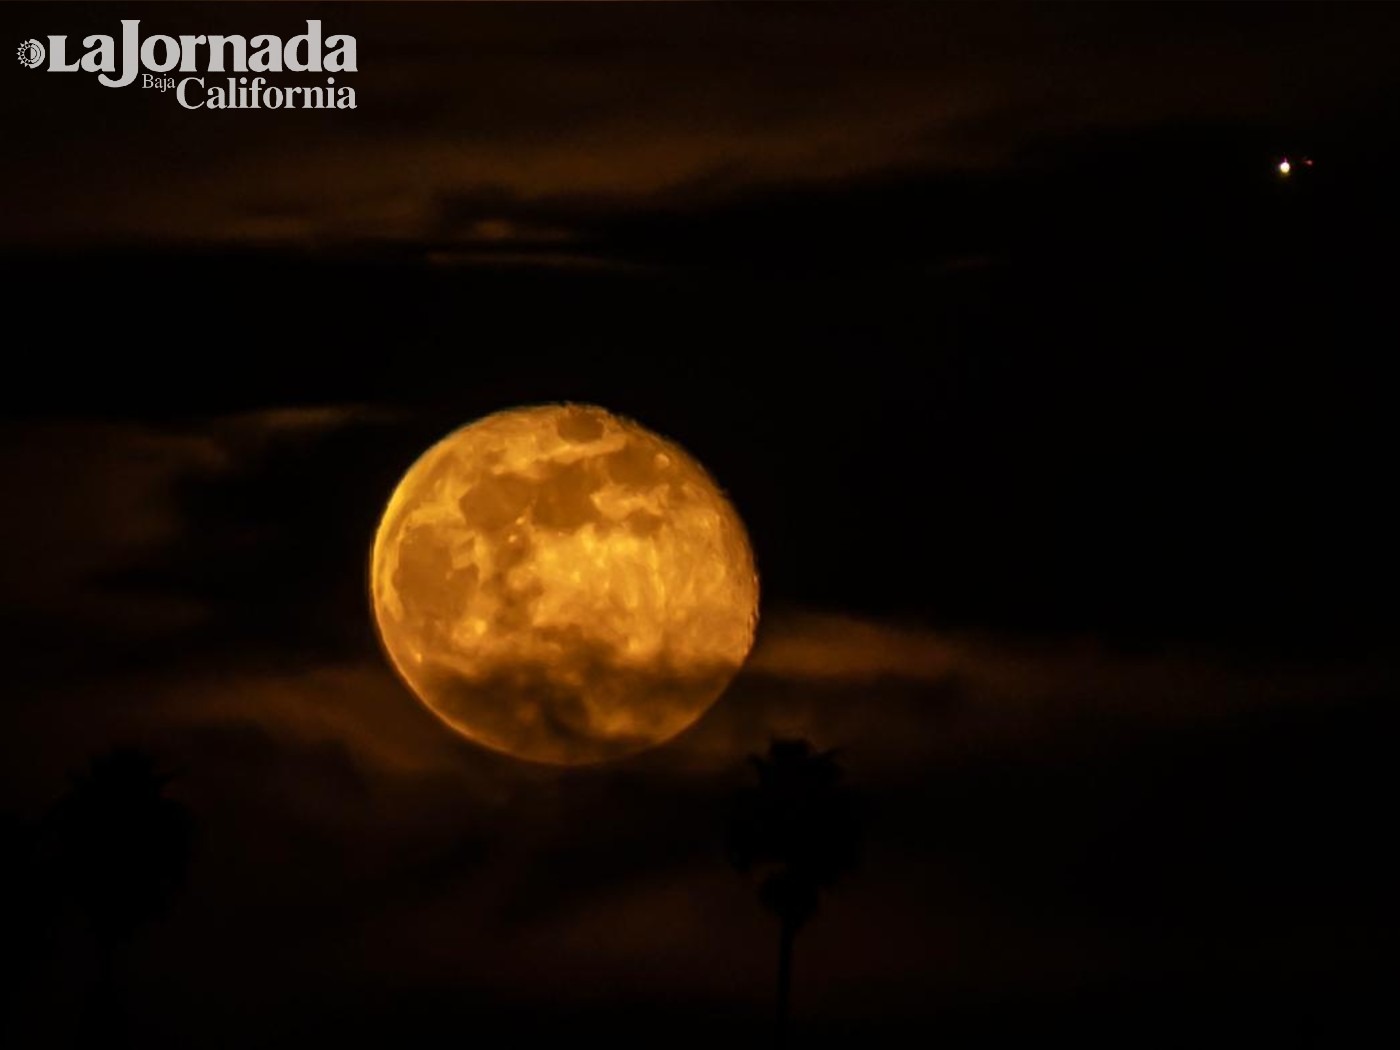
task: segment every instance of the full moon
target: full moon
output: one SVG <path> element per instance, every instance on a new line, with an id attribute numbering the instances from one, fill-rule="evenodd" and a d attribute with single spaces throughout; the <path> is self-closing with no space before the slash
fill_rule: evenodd
<path id="1" fill-rule="evenodd" d="M 631 421 L 589 405 L 549 405 L 501 411 L 453 432 L 426 451 L 401 479 L 379 524 L 371 559 L 372 604 L 383 645 L 406 685 L 448 726 L 482 745 L 526 760 L 579 765 L 616 758 L 662 743 L 694 723 L 724 690 L 751 648 L 758 612 L 758 584 L 752 552 L 741 518 L 705 469 L 681 448 Z"/>

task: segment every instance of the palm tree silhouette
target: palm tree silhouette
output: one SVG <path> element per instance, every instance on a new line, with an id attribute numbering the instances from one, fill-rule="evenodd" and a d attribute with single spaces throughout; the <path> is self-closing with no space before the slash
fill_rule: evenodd
<path id="1" fill-rule="evenodd" d="M 775 1043 L 780 1050 L 786 1043 L 790 1006 L 793 948 L 797 932 L 817 913 L 820 893 L 857 864 L 860 845 L 860 818 L 854 798 L 843 785 L 843 771 L 831 751 L 817 752 L 807 740 L 773 739 L 765 756 L 751 756 L 759 782 L 740 793 L 730 827 L 729 850 L 731 862 L 742 873 L 756 878 L 760 903 L 778 918 L 780 930 Z"/>
<path id="2" fill-rule="evenodd" d="M 107 1046 L 120 1045 L 125 1034 L 116 988 L 116 964 L 121 950 L 141 927 L 164 914 L 185 877 L 193 839 L 193 822 L 187 807 L 164 793 L 172 776 L 161 771 L 155 758 L 138 749 L 119 748 L 94 758 L 86 769 L 74 776 L 70 790 L 48 814 L 46 831 L 57 882 L 86 918 L 97 952 L 97 979 L 83 1041 Z"/>

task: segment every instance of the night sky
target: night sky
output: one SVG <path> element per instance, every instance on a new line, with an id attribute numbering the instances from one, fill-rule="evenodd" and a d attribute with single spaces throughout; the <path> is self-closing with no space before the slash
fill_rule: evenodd
<path id="1" fill-rule="evenodd" d="M 769 1046 L 778 926 L 725 856 L 729 814 L 772 737 L 836 749 L 866 827 L 860 864 L 829 891 L 797 944 L 791 1045 L 1180 1047 L 1370 1047 L 1396 1026 L 1381 963 L 1395 942 L 1393 752 L 1397 717 L 1396 276 L 1400 11 L 1386 4 L 287 5 L 4 5 L 0 40 L 142 31 L 296 35 L 310 16 L 358 39 L 357 110 L 186 111 L 168 94 L 4 65 L 0 236 L 7 328 L 0 448 L 0 646 L 7 675 L 0 697 L 1 1032 L 16 1046 L 226 1047 L 528 1045 L 597 1039 L 611 1046 Z M 453 428 L 504 407 L 555 401 L 598 403 L 680 443 L 723 484 L 748 527 L 763 588 L 758 641 L 742 673 L 693 729 L 638 757 L 574 770 L 522 763 L 461 740 L 414 700 L 381 655 L 367 593 L 368 552 L 389 493 L 418 454 Z M 120 953 L 120 1036 L 83 1035 L 99 962 L 80 910 L 44 863 L 48 816 L 90 759 L 123 745 L 155 755 L 196 829 L 184 888 Z"/>

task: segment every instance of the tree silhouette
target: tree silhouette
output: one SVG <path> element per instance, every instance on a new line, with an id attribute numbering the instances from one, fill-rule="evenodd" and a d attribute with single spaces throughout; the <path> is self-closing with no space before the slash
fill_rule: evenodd
<path id="1" fill-rule="evenodd" d="M 817 913 L 820 893 L 856 864 L 860 847 L 860 816 L 855 800 L 843 784 L 843 772 L 832 751 L 817 752 L 807 740 L 773 739 L 765 756 L 751 756 L 759 781 L 739 794 L 730 828 L 729 849 L 731 862 L 741 873 L 756 878 L 760 902 L 779 919 L 780 933 L 775 1035 L 777 1048 L 785 1046 L 790 1008 L 793 946 L 798 931 Z"/>
<path id="2" fill-rule="evenodd" d="M 171 777 L 160 770 L 155 758 L 137 749 L 120 748 L 94 758 L 86 769 L 74 776 L 71 788 L 49 814 L 46 831 L 57 883 L 85 917 L 97 949 L 98 977 L 83 1039 L 106 1046 L 120 1045 L 124 1034 L 116 991 L 116 956 L 142 926 L 164 914 L 184 880 L 193 840 L 193 822 L 186 806 L 164 794 Z"/>

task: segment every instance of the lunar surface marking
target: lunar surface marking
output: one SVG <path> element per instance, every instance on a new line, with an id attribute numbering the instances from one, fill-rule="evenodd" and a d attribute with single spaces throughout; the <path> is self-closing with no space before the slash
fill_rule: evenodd
<path id="1" fill-rule="evenodd" d="M 606 760 L 659 744 L 687 728 L 716 700 L 748 654 L 757 620 L 758 584 L 750 545 L 738 514 L 704 469 L 687 452 L 631 421 L 590 406 L 555 405 L 503 411 L 456 431 L 428 450 L 402 478 L 381 521 L 372 556 L 372 598 L 380 635 L 393 664 L 416 695 L 448 725 L 484 746 L 534 761 L 569 764 Z"/>

